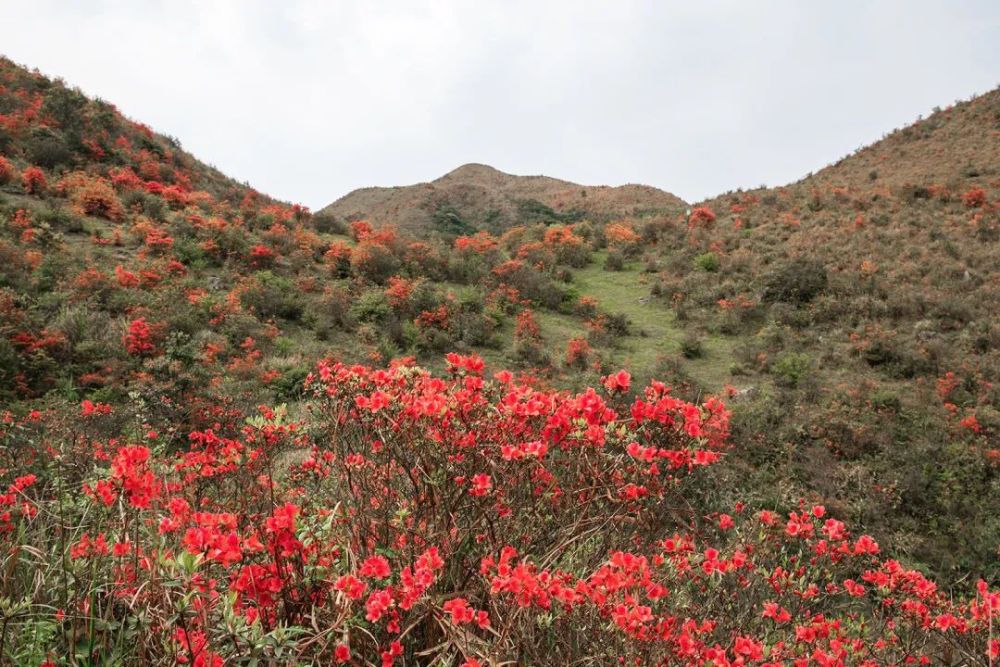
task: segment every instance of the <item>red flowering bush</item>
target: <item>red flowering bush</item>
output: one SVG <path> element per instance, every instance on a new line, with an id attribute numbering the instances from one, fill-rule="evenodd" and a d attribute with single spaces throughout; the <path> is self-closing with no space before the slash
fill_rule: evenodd
<path id="1" fill-rule="evenodd" d="M 497 240 L 487 232 L 481 231 L 471 236 L 460 236 L 454 240 L 454 249 L 461 251 L 466 251 L 478 254 L 485 254 L 499 246 Z"/>
<path id="2" fill-rule="evenodd" d="M 129 166 L 122 168 L 112 168 L 109 173 L 113 186 L 122 190 L 138 190 L 143 188 L 143 181 Z"/>
<path id="3" fill-rule="evenodd" d="M 962 195 L 962 200 L 965 206 L 972 208 L 975 208 L 984 206 L 986 202 L 986 193 L 984 189 L 980 187 L 973 187 Z"/>
<path id="4" fill-rule="evenodd" d="M 524 308 L 517 316 L 514 335 L 516 340 L 520 340 L 535 341 L 540 339 L 541 331 L 533 312 L 530 308 Z"/>
<path id="5" fill-rule="evenodd" d="M 354 240 L 359 242 L 369 237 L 373 230 L 372 224 L 365 220 L 356 220 L 358 221 L 351 222 L 349 226 L 351 235 Z"/>
<path id="6" fill-rule="evenodd" d="M 707 227 L 716 220 L 716 214 L 709 208 L 704 206 L 700 206 L 694 208 L 691 212 L 688 222 L 690 228 L 701 226 L 702 227 Z"/>
<path id="7" fill-rule="evenodd" d="M 22 187 L 27 194 L 43 194 L 47 188 L 47 181 L 43 171 L 39 168 L 35 166 L 31 166 L 22 171 Z"/>
<path id="8" fill-rule="evenodd" d="M 940 590 L 923 575 L 881 555 L 880 546 L 867 535 L 855 535 L 821 506 L 802 506 L 783 516 L 742 506 L 715 508 L 711 468 L 728 449 L 729 414 L 713 397 L 698 405 L 679 400 L 657 381 L 636 393 L 625 370 L 603 378 L 604 390 L 573 394 L 532 388 L 503 371 L 488 381 L 481 358 L 449 354 L 447 378 L 401 364 L 385 370 L 323 362 L 305 383 L 313 401 L 307 422 L 289 422 L 284 411 L 261 408 L 254 418 L 218 411 L 215 428 L 189 433 L 188 446 L 172 453 L 158 444 L 159 433 L 126 431 L 111 440 L 93 435 L 119 412 L 108 404 L 85 401 L 76 408 L 79 425 L 63 424 L 34 413 L 0 423 L 0 463 L 8 480 L 0 521 L 0 539 L 10 555 L 2 590 L 32 611 L 12 618 L 10 638 L 0 651 L 30 651 L 54 661 L 74 647 L 93 664 L 125 658 L 139 664 L 413 664 L 552 664 L 807 665 L 991 664 L 1000 648 L 990 629 L 1000 618 L 1000 593 L 980 581 L 966 600 Z M 28 631 L 31 617 L 63 630 L 39 638 Z M 35 586 L 38 571 L 52 586 Z"/>
<path id="9" fill-rule="evenodd" d="M 123 343 L 127 352 L 131 355 L 136 356 L 147 356 L 153 354 L 156 350 L 154 339 L 153 329 L 144 318 L 138 318 L 130 323 L 127 332 L 123 338 Z M 122 272 L 119 276 L 119 282 L 122 283 L 123 277 L 121 277 L 129 272 Z M 130 274 L 129 285 L 134 284 L 130 281 L 135 278 L 134 274 Z"/>
<path id="10" fill-rule="evenodd" d="M 13 181 L 16 177 L 16 171 L 13 165 L 4 157 L 0 155 L 0 185 L 4 185 Z"/>
<path id="11" fill-rule="evenodd" d="M 74 172 L 60 179 L 57 188 L 59 192 L 68 196 L 72 203 L 72 207 L 76 213 L 103 218 L 113 221 L 121 221 L 124 217 L 125 212 L 112 183 L 105 179 L 88 175 L 82 172 Z"/>
<path id="12" fill-rule="evenodd" d="M 396 273 L 400 265 L 399 261 L 385 245 L 371 239 L 361 241 L 351 252 L 349 261 L 352 270 L 355 275 L 363 277 L 375 283 L 382 284 L 390 277 Z"/>
<path id="13" fill-rule="evenodd" d="M 621 250 L 627 254 L 637 250 L 640 242 L 641 238 L 628 223 L 612 223 L 607 225 L 604 230 L 604 235 L 609 248 Z"/>
<path id="14" fill-rule="evenodd" d="M 572 226 L 557 226 L 547 228 L 544 237 L 544 244 L 554 252 L 557 263 L 578 267 L 586 266 L 590 259 L 590 250 L 583 238 L 575 234 Z"/>
<path id="15" fill-rule="evenodd" d="M 337 241 L 330 244 L 323 256 L 324 263 L 328 265 L 335 276 L 342 277 L 349 275 L 351 267 L 350 262 L 352 251 L 351 247 L 342 242 Z"/>
<path id="16" fill-rule="evenodd" d="M 397 276 L 389 277 L 388 283 L 385 293 L 388 302 L 391 307 L 398 312 L 403 312 L 407 311 L 410 304 L 410 300 L 417 285 L 418 281 Z"/>
<path id="17" fill-rule="evenodd" d="M 582 369 L 587 366 L 591 353 L 591 347 L 585 338 L 581 337 L 575 337 L 568 342 L 566 351 L 565 362 L 568 367 Z"/>
<path id="18" fill-rule="evenodd" d="M 271 248 L 262 244 L 256 244 L 250 251 L 249 262 L 252 267 L 262 269 L 272 267 L 278 254 Z"/>

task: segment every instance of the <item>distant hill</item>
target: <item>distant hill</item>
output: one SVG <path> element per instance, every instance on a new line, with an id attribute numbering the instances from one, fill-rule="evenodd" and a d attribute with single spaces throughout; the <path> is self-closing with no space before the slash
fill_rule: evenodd
<path id="1" fill-rule="evenodd" d="M 447 231 L 450 225 L 456 232 L 483 229 L 501 231 L 515 224 L 529 224 L 535 222 L 574 221 L 584 218 L 608 219 L 652 213 L 675 214 L 684 210 L 686 203 L 672 194 L 649 186 L 630 184 L 616 187 L 604 186 L 585 186 L 545 176 L 518 176 L 505 173 L 486 165 L 466 164 L 431 182 L 399 187 L 376 187 L 357 189 L 319 211 L 348 221 L 365 218 L 375 225 L 394 223 L 411 230 L 442 228 Z"/>

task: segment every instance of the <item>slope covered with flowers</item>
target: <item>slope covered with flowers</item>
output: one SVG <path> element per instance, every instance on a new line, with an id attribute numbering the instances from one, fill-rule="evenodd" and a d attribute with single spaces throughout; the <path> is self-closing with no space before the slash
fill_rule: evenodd
<path id="1" fill-rule="evenodd" d="M 78 416 L 32 413 L 20 420 L 6 417 L 2 432 L 3 469 L 11 481 L 4 503 L 6 655 L 57 665 L 72 652 L 79 661 L 155 664 L 433 664 L 570 664 L 584 659 L 601 664 L 820 665 L 991 664 L 1000 648 L 990 629 L 1000 618 L 1000 593 L 981 580 L 967 598 L 955 597 L 883 553 L 873 538 L 855 533 L 817 504 L 783 515 L 736 506 L 712 508 L 717 491 L 712 470 L 728 450 L 729 411 L 715 398 L 698 405 L 675 398 L 660 382 L 635 391 L 625 371 L 607 377 L 602 388 L 577 394 L 536 389 L 505 372 L 484 379 L 481 359 L 449 354 L 450 374 L 441 378 L 403 363 L 384 370 L 323 361 L 307 380 L 311 407 L 302 422 L 263 406 L 250 419 L 234 413 L 207 430 L 191 432 L 186 450 L 166 452 L 153 431 L 106 436 L 106 422 L 120 416 L 115 408 L 84 403 Z"/>
<path id="2" fill-rule="evenodd" d="M 411 227 L 335 217 L 270 199 L 191 157 L 177 143 L 60 83 L 0 59 L 0 484 L 5 491 L 0 519 L 0 664 L 427 664 L 567 664 L 986 664 L 995 659 L 1000 487 L 997 295 L 996 92 L 947 110 L 811 179 L 779 190 L 732 193 L 681 212 L 635 208 L 582 219 L 570 204 L 520 201 L 499 217 L 441 203 Z M 907 168 L 907 153 L 927 162 Z"/>

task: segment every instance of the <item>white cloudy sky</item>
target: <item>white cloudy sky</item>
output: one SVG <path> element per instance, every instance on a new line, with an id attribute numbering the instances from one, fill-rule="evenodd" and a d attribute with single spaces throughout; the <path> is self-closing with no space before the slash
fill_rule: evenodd
<path id="1" fill-rule="evenodd" d="M 996 0 L 794 1 L 554 1 L 532 0 L 389 2 L 282 0 L 84 0 L 0 0 L 0 53 L 114 103 L 128 115 L 176 137 L 198 157 L 272 195 L 318 208 L 358 186 L 405 184 L 430 180 L 465 162 L 485 162 L 510 173 L 551 175 L 587 184 L 648 183 L 693 201 L 737 187 L 790 182 L 932 109 L 1000 85 L 1000 4 Z"/>

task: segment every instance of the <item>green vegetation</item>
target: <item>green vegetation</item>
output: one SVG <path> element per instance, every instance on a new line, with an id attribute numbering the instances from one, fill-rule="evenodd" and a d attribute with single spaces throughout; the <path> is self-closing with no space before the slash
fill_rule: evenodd
<path id="1" fill-rule="evenodd" d="M 897 134 L 791 187 L 724 194 L 697 207 L 689 218 L 658 200 L 645 206 L 619 204 L 602 190 L 508 193 L 517 206 L 487 196 L 484 210 L 447 204 L 421 209 L 397 226 L 308 211 L 264 196 L 199 162 L 170 140 L 56 83 L 2 61 L 4 126 L 0 147 L 0 402 L 19 417 L 38 409 L 72 414 L 81 400 L 127 404 L 129 429 L 158 428 L 164 448 L 183 449 L 189 431 L 212 426 L 214 411 L 285 402 L 299 411 L 302 380 L 321 358 L 386 366 L 401 356 L 443 372 L 442 352 L 476 353 L 493 369 L 511 368 L 545 387 L 576 388 L 599 384 L 600 377 L 626 367 L 639 383 L 658 378 L 687 400 L 718 394 L 731 399 L 735 448 L 720 466 L 733 488 L 731 501 L 748 497 L 755 507 L 788 512 L 803 498 L 824 502 L 836 516 L 858 522 L 903 560 L 950 582 L 971 571 L 996 579 L 1000 523 L 989 500 L 1000 495 L 1000 323 L 1000 260 L 997 175 L 1000 92 L 991 93 L 936 115 L 934 133 Z"/>

